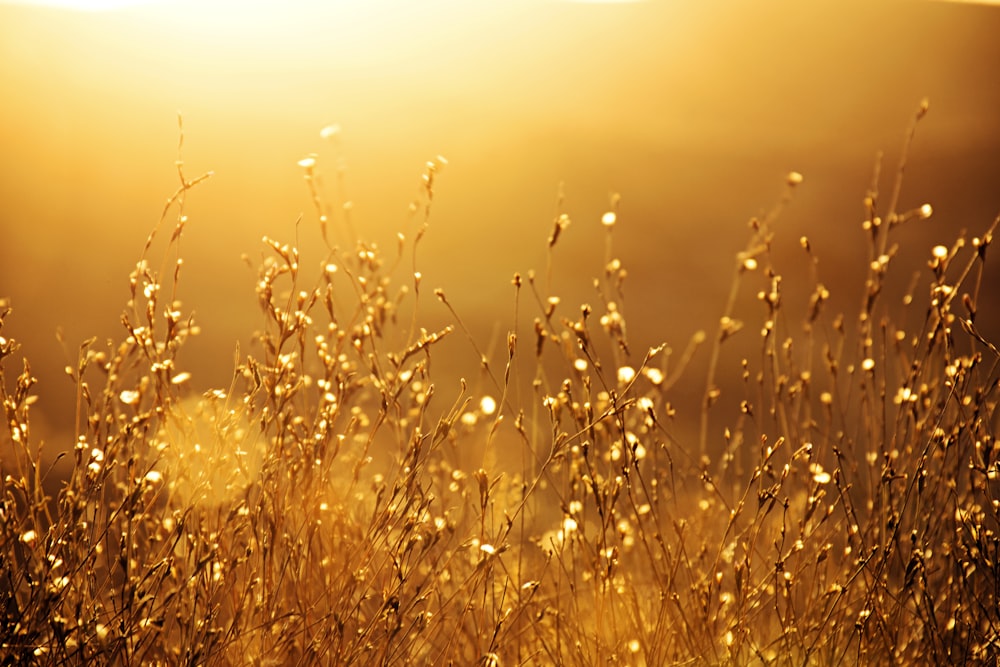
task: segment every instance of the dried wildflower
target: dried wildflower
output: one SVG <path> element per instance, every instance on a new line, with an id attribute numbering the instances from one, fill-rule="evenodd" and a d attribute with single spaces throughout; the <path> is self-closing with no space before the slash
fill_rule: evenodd
<path id="1" fill-rule="evenodd" d="M 625 385 L 633 381 L 636 375 L 635 369 L 628 365 L 619 367 L 617 372 L 617 376 L 619 383 Z"/>
<path id="2" fill-rule="evenodd" d="M 829 483 L 832 479 L 830 473 L 826 472 L 821 465 L 817 463 L 812 463 L 809 467 L 814 482 L 821 485 Z"/>
<path id="3" fill-rule="evenodd" d="M 650 382 L 654 385 L 660 385 L 664 382 L 665 378 L 664 372 L 657 368 L 648 367 L 643 369 L 643 373 Z"/>
<path id="4" fill-rule="evenodd" d="M 497 404 L 495 399 L 488 395 L 484 395 L 480 401 L 480 409 L 483 414 L 489 416 L 494 414 L 497 409 Z"/>
<path id="5" fill-rule="evenodd" d="M 139 402 L 140 396 L 139 392 L 134 390 L 124 390 L 119 393 L 119 400 L 126 405 L 135 405 Z"/>
<path id="6" fill-rule="evenodd" d="M 182 372 L 173 376 L 170 380 L 171 384 L 178 385 L 182 384 L 188 381 L 191 377 L 191 373 L 187 372 Z"/>

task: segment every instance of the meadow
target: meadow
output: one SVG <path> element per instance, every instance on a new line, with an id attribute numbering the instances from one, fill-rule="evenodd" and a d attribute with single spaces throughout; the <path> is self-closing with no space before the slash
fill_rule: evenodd
<path id="1" fill-rule="evenodd" d="M 1000 453 L 996 444 L 1000 350 L 977 329 L 977 311 L 989 305 L 983 269 L 1000 218 L 925 251 L 925 264 L 900 301 L 886 296 L 901 227 L 933 216 L 931 204 L 897 211 L 909 152 L 905 147 L 898 166 L 876 169 L 863 204 L 864 288 L 848 312 L 829 308 L 837 277 L 823 275 L 819 250 L 803 235 L 795 266 L 809 268 L 805 302 L 790 303 L 782 261 L 771 252 L 782 211 L 807 178 L 793 171 L 772 211 L 748 221 L 746 249 L 733 258 L 732 288 L 715 321 L 690 340 L 641 348 L 629 338 L 627 321 L 644 315 L 624 308 L 627 267 L 615 254 L 615 235 L 629 233 L 617 198 L 595 213 L 606 261 L 592 270 L 593 301 L 569 304 L 551 291 L 552 273 L 568 269 L 559 240 L 583 229 L 558 211 L 551 222 L 545 268 L 512 276 L 499 340 L 478 341 L 446 293 L 423 284 L 419 248 L 431 220 L 442 158 L 424 165 L 414 230 L 386 248 L 359 237 L 347 209 L 326 193 L 321 156 L 300 162 L 316 208 L 301 224 L 319 226 L 323 257 L 305 262 L 293 242 L 265 237 L 255 285 L 261 323 L 251 350 L 220 350 L 235 357 L 230 386 L 195 392 L 181 351 L 200 326 L 178 297 L 185 269 L 179 244 L 186 226 L 185 202 L 212 181 L 187 174 L 179 155 L 179 184 L 131 271 L 119 340 L 83 342 L 67 374 L 76 388 L 71 474 L 52 492 L 52 456 L 31 430 L 34 378 L 16 343 L 17 305 L 0 300 L 0 389 L 5 419 L 0 434 L 0 665 L 748 665 L 995 664 L 1000 658 Z M 473 361 L 460 379 L 437 375 L 444 342 L 458 340 Z M 906 135 L 906 147 L 927 107 L 921 105 Z"/>

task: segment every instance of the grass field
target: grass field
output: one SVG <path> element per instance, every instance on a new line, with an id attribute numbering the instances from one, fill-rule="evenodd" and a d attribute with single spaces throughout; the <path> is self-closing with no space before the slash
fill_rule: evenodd
<path id="1" fill-rule="evenodd" d="M 344 208 L 330 201 L 318 177 L 323 163 L 312 156 L 300 162 L 317 207 L 312 218 L 326 242 L 323 261 L 300 264 L 297 247 L 268 237 L 255 282 L 261 321 L 252 350 L 235 350 L 232 384 L 197 394 L 178 353 L 199 326 L 176 298 L 184 267 L 178 244 L 185 227 L 185 200 L 212 184 L 184 173 L 131 274 L 121 338 L 107 345 L 86 340 L 68 373 L 76 388 L 73 471 L 53 497 L 49 455 L 30 429 L 34 378 L 9 331 L 18 329 L 13 306 L 0 301 L 0 391 L 6 420 L 0 432 L 0 665 L 254 665 L 719 665 L 994 664 L 1000 659 L 1000 455 L 997 445 L 999 350 L 976 329 L 983 269 L 998 221 L 926 252 L 926 264 L 902 303 L 882 297 L 893 271 L 895 229 L 932 215 L 931 205 L 896 211 L 908 150 L 899 166 L 876 174 L 864 201 L 867 276 L 852 313 L 827 308 L 837 277 L 821 275 L 818 250 L 803 236 L 798 264 L 810 267 L 809 303 L 790 307 L 784 299 L 783 268 L 770 250 L 777 219 L 804 177 L 789 173 L 786 195 L 769 214 L 750 221 L 746 249 L 734 259 L 731 299 L 720 307 L 718 326 L 680 345 L 638 349 L 629 338 L 624 300 L 626 268 L 613 251 L 621 214 L 615 198 L 599 217 L 607 261 L 596 268 L 592 304 L 568 303 L 548 291 L 561 237 L 578 231 L 557 213 L 548 240 L 549 266 L 511 279 L 512 316 L 496 349 L 474 338 L 446 294 L 422 285 L 418 250 L 432 210 L 442 159 L 426 163 L 414 232 L 388 250 L 359 239 Z M 460 381 L 437 381 L 434 362 L 445 340 L 461 340 L 479 359 Z M 451 324 L 426 330 L 427 313 L 444 308 Z M 700 396 L 699 412 L 679 412 L 677 396 Z M 725 351 L 738 343 L 752 351 L 730 366 Z M 695 357 L 706 360 L 707 375 L 692 372 Z M 736 319 L 749 302 L 757 319 Z"/>

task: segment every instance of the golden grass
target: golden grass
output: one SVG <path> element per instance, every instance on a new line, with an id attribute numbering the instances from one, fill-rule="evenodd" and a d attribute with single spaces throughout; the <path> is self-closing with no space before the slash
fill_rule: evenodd
<path id="1" fill-rule="evenodd" d="M 483 353 L 443 291 L 434 293 L 453 323 L 433 332 L 420 327 L 426 309 L 416 251 L 431 211 L 440 159 L 427 164 L 417 215 L 423 226 L 390 257 L 361 239 L 325 200 L 312 157 L 303 161 L 328 253 L 314 270 L 300 265 L 298 249 L 268 238 L 256 285 L 262 323 L 253 354 L 237 352 L 232 385 L 192 396 L 176 353 L 198 327 L 176 299 L 185 199 L 200 181 L 184 175 L 161 220 L 175 222 L 158 268 L 152 268 L 153 232 L 132 275 L 122 339 L 103 350 L 86 341 L 70 374 L 77 387 L 74 469 L 57 498 L 46 497 L 43 449 L 29 428 L 34 378 L 12 339 L 0 338 L 0 393 L 5 411 L 0 527 L 0 664 L 321 665 L 364 664 L 520 665 L 977 664 L 1000 659 L 1000 454 L 996 446 L 998 350 L 975 329 L 983 267 L 998 221 L 977 237 L 934 248 L 911 299 L 927 306 L 910 328 L 879 299 L 893 259 L 892 230 L 931 209 L 896 212 L 906 151 L 886 203 L 879 194 L 879 174 L 866 195 L 869 271 L 855 314 L 832 314 L 809 239 L 801 247 L 812 269 L 812 297 L 802 322 L 790 321 L 771 241 L 784 198 L 770 215 L 751 221 L 749 245 L 736 259 L 732 294 L 714 334 L 696 336 L 677 361 L 664 346 L 637 351 L 628 339 L 623 300 L 624 268 L 613 252 L 618 200 L 603 217 L 608 249 L 594 305 L 569 306 L 548 292 L 553 253 L 569 219 L 555 217 L 546 278 L 515 275 L 512 288 L 516 314 L 499 356 Z M 465 336 L 479 358 L 486 389 L 435 384 L 432 361 L 442 339 Z M 671 401 L 680 379 L 705 391 L 700 415 L 677 414 Z M 734 369 L 721 367 L 722 349 L 736 337 L 760 339 L 755 352 Z M 733 314 L 747 284 L 759 286 L 760 322 L 738 322 Z M 739 412 L 722 415 L 720 376 L 744 386 Z M 708 377 L 692 379 L 687 361 L 708 344 Z M 683 442 L 672 434 L 680 422 L 698 424 L 699 442 Z M 791 174 L 788 198 L 803 179 Z M 721 439 L 709 425 L 728 424 Z M 329 236 L 347 238 L 343 251 Z"/>

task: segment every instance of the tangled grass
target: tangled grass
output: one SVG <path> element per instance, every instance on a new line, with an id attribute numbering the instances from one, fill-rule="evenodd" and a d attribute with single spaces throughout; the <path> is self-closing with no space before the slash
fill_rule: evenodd
<path id="1" fill-rule="evenodd" d="M 623 298 L 624 267 L 613 255 L 617 200 L 603 218 L 609 256 L 597 282 L 597 303 L 570 311 L 530 273 L 512 280 L 515 317 L 499 355 L 483 354 L 444 292 L 422 292 L 416 252 L 431 213 L 440 159 L 427 164 L 413 239 L 400 238 L 395 257 L 355 236 L 347 213 L 326 203 L 313 157 L 302 160 L 327 248 L 315 271 L 301 265 L 297 248 L 267 238 L 255 286 L 263 322 L 252 354 L 237 353 L 231 386 L 192 396 L 176 354 L 198 327 L 177 300 L 185 198 L 203 178 L 181 180 L 158 225 L 174 221 L 158 268 L 153 267 L 154 229 L 130 278 L 122 339 L 103 347 L 87 340 L 69 374 L 76 387 L 73 471 L 55 498 L 46 494 L 46 459 L 29 426 L 35 380 L 14 339 L 0 337 L 0 391 L 4 412 L 0 538 L 0 660 L 1 664 L 310 665 L 316 664 L 645 665 L 980 664 L 1000 659 L 1000 454 L 997 444 L 998 349 L 975 328 L 984 264 L 998 221 L 978 236 L 935 247 L 906 301 L 912 327 L 879 296 L 892 269 L 894 229 L 931 209 L 896 212 L 906 150 L 887 202 L 880 197 L 878 172 L 866 197 L 867 275 L 856 314 L 831 313 L 812 244 L 801 239 L 813 291 L 802 321 L 787 318 L 780 269 L 771 251 L 775 220 L 802 177 L 790 174 L 786 198 L 767 217 L 751 220 L 749 243 L 736 259 L 731 296 L 715 332 L 697 336 L 677 359 L 665 345 L 638 352 L 628 340 Z M 482 389 L 435 381 L 431 361 L 447 336 L 465 337 L 481 361 Z M 736 336 L 759 340 L 738 368 L 720 368 L 721 351 Z M 747 285 L 759 286 L 760 322 L 742 323 L 733 315 Z M 678 414 L 670 399 L 694 385 L 704 389 L 700 415 Z M 427 301 L 443 304 L 453 323 L 435 332 L 420 328 Z M 720 377 L 743 390 L 739 411 L 724 415 Z M 687 361 L 707 346 L 708 374 L 703 384 L 690 377 Z M 550 259 L 570 219 L 557 214 L 548 243 Z M 699 442 L 685 442 L 674 434 L 679 422 L 698 423 Z M 343 247 L 330 241 L 335 227 L 349 239 Z"/>

